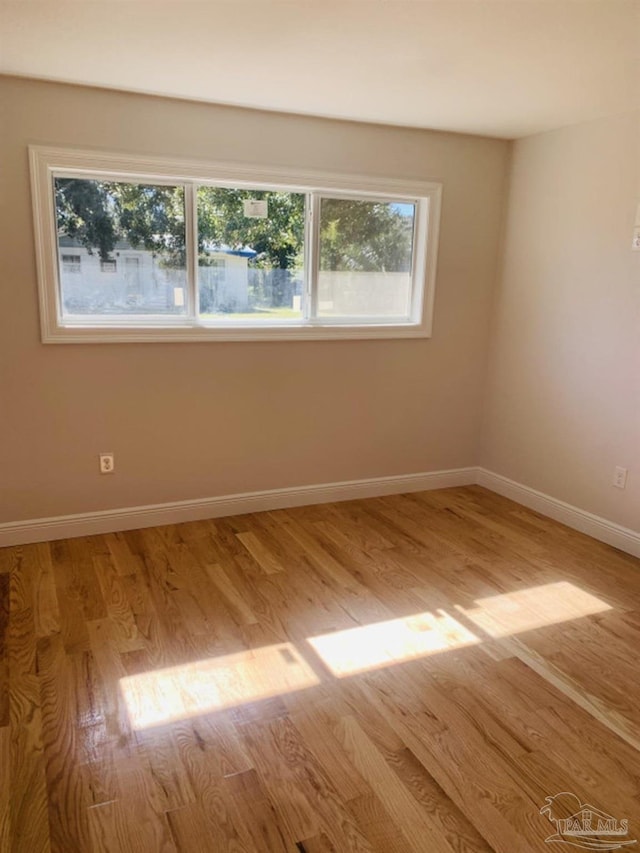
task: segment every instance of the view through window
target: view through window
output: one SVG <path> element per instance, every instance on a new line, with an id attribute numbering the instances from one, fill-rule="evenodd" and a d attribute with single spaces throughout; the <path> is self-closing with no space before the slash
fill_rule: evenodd
<path id="1" fill-rule="evenodd" d="M 333 198 L 322 198 L 320 208 L 320 252 L 317 314 L 322 317 L 400 317 L 409 315 L 410 309 L 415 208 L 415 204 Z"/>
<path id="2" fill-rule="evenodd" d="M 185 200 L 183 187 L 72 178 L 54 178 L 59 259 L 60 293 L 63 316 L 165 314 L 185 314 L 186 270 Z"/>
<path id="3" fill-rule="evenodd" d="M 202 319 L 212 321 L 254 320 L 263 321 L 302 319 L 305 273 L 305 195 L 301 193 L 206 186 L 197 189 L 198 269 L 199 311 Z"/>

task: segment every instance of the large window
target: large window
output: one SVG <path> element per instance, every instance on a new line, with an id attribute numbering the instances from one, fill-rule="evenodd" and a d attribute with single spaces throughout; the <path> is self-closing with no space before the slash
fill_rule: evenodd
<path id="1" fill-rule="evenodd" d="M 43 336 L 44 342 L 152 340 L 224 340 L 426 336 L 430 334 L 440 196 L 440 185 L 171 161 L 157 161 L 114 155 L 33 147 L 31 159 Z"/>

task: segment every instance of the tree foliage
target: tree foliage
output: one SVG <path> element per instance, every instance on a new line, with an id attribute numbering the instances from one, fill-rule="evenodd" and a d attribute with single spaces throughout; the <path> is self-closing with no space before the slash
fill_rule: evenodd
<path id="1" fill-rule="evenodd" d="M 302 266 L 302 253 L 304 244 L 305 194 L 280 191 L 262 191 L 206 186 L 198 189 L 198 234 L 200 263 L 203 256 L 221 246 L 237 249 L 250 246 L 257 254 L 253 262 L 254 266 L 278 269 L 292 269 Z M 251 199 L 267 201 L 269 215 L 265 218 L 249 218 L 244 215 L 244 202 Z"/>
<path id="2" fill-rule="evenodd" d="M 387 203 L 333 198 L 324 198 L 321 203 L 320 256 L 320 269 L 330 271 L 404 272 L 410 269 L 411 257 L 413 218 L 402 214 L 399 206 Z"/>
<path id="3" fill-rule="evenodd" d="M 120 243 L 155 252 L 166 266 L 185 267 L 185 230 L 184 191 L 181 186 L 155 185 L 84 179 L 56 178 L 55 186 L 58 233 L 76 240 L 91 252 L 95 251 L 106 261 Z M 302 268 L 305 225 L 305 197 L 303 193 L 202 186 L 197 190 L 199 263 L 206 265 L 211 255 L 220 250 L 240 250 L 248 246 L 257 253 L 250 265 L 264 269 L 294 270 Z M 404 215 L 401 206 L 387 203 L 324 197 L 321 204 L 320 245 L 320 269 L 325 270 L 370 271 L 404 271 L 410 270 L 413 216 Z M 265 218 L 251 218 L 244 215 L 244 201 L 250 199 L 267 200 L 269 215 Z"/>
<path id="4" fill-rule="evenodd" d="M 120 242 L 128 243 L 134 248 L 141 248 L 161 254 L 168 266 L 183 266 L 185 259 L 184 201 L 182 188 L 173 186 L 133 184 L 119 182 L 56 178 L 55 187 L 58 234 L 75 239 L 90 252 L 97 251 L 102 260 L 107 260 Z"/>
<path id="5" fill-rule="evenodd" d="M 185 266 L 185 233 L 184 192 L 182 187 L 77 179 L 57 178 L 56 183 L 56 204 L 58 233 L 76 240 L 90 252 L 97 251 L 101 259 L 107 260 L 120 242 L 160 254 L 166 266 Z M 248 247 L 257 253 L 254 264 L 260 267 L 291 269 L 300 264 L 304 238 L 305 195 L 296 193 L 231 189 L 222 187 L 200 187 L 198 191 L 198 241 L 200 262 L 206 264 L 207 255 L 221 249 L 237 250 Z M 268 204 L 268 217 L 252 219 L 245 216 L 243 202 L 249 199 L 266 199 Z"/>

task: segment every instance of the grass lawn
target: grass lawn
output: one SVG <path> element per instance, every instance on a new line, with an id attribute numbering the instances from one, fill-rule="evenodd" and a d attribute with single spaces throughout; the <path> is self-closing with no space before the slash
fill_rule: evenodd
<path id="1" fill-rule="evenodd" d="M 257 308 L 252 311 L 244 313 L 221 312 L 217 313 L 202 313 L 200 317 L 206 320 L 229 321 L 242 320 L 246 319 L 250 320 L 273 319 L 302 319 L 301 311 L 297 311 L 290 307 L 277 307 L 275 308 Z"/>

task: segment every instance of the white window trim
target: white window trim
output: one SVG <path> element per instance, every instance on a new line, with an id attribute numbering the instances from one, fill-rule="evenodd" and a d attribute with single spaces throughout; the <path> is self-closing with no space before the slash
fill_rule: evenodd
<path id="1" fill-rule="evenodd" d="M 442 185 L 436 182 L 392 179 L 231 163 L 194 161 L 52 147 L 29 146 L 42 343 L 75 343 L 196 341 L 321 340 L 430 337 L 432 326 Z M 187 252 L 190 291 L 187 295 L 188 317 L 145 316 L 143 327 L 137 317 L 101 318 L 99 324 L 84 317 L 62 319 L 59 294 L 53 177 L 66 170 L 73 176 L 86 173 L 87 177 L 104 176 L 113 179 L 155 181 L 174 184 L 179 182 L 283 189 L 325 195 L 392 200 L 406 199 L 416 203 L 416 229 L 415 264 L 412 292 L 412 320 L 400 322 L 376 319 L 304 321 L 284 321 L 257 326 L 253 321 L 230 321 L 229 328 L 197 319 L 194 307 L 196 281 L 194 252 Z M 198 246 L 195 231 L 195 192 L 187 193 L 185 203 L 193 208 L 186 221 L 188 243 Z"/>

